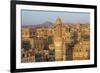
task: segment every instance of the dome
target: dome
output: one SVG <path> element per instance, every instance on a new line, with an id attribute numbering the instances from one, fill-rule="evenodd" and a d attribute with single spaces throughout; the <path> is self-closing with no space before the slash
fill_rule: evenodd
<path id="1" fill-rule="evenodd" d="M 62 24 L 61 18 L 59 17 L 57 17 L 55 24 Z"/>

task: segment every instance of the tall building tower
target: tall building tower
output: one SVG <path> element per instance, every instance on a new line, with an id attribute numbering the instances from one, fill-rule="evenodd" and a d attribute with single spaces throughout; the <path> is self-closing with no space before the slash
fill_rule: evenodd
<path id="1" fill-rule="evenodd" d="M 56 61 L 60 61 L 63 60 L 63 52 L 62 39 L 62 23 L 60 18 L 59 16 L 56 20 L 54 27 L 54 39 L 55 53 L 55 59 Z"/>

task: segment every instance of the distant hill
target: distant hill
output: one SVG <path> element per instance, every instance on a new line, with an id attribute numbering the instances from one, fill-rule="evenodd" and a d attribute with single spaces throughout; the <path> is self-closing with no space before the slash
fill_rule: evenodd
<path id="1" fill-rule="evenodd" d="M 38 28 L 45 27 L 43 28 L 53 27 L 54 24 L 51 22 L 48 22 L 48 21 L 41 24 L 28 25 L 21 26 L 24 28 L 26 27 L 29 28 Z"/>
<path id="2" fill-rule="evenodd" d="M 46 28 L 50 27 L 48 28 L 52 27 L 51 28 L 55 25 L 51 22 L 47 21 L 41 24 L 28 25 L 20 26 L 23 28 L 43 28 L 41 27 Z M 63 27 L 72 26 L 75 24 L 73 23 L 62 23 L 62 25 Z"/>

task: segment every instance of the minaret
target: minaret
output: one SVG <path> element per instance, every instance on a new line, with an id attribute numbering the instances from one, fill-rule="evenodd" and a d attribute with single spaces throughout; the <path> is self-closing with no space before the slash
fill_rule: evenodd
<path id="1" fill-rule="evenodd" d="M 55 53 L 55 59 L 56 61 L 60 61 L 63 60 L 63 52 L 62 39 L 62 23 L 60 18 L 59 16 L 56 20 L 54 27 L 54 39 Z"/>

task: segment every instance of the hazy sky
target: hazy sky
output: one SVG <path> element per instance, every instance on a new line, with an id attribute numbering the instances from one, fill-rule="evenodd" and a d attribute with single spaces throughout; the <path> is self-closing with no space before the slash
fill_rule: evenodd
<path id="1" fill-rule="evenodd" d="M 55 21 L 58 16 L 61 17 L 62 22 L 65 23 L 79 23 L 77 22 L 84 23 L 90 23 L 90 14 L 88 13 L 84 13 L 80 12 L 82 13 L 76 12 L 62 12 L 58 11 L 60 12 L 56 11 L 58 12 L 52 11 L 43 11 L 29 10 L 21 10 L 21 13 L 22 25 L 30 25 L 39 24 L 43 23 L 47 21 L 54 23 Z"/>

